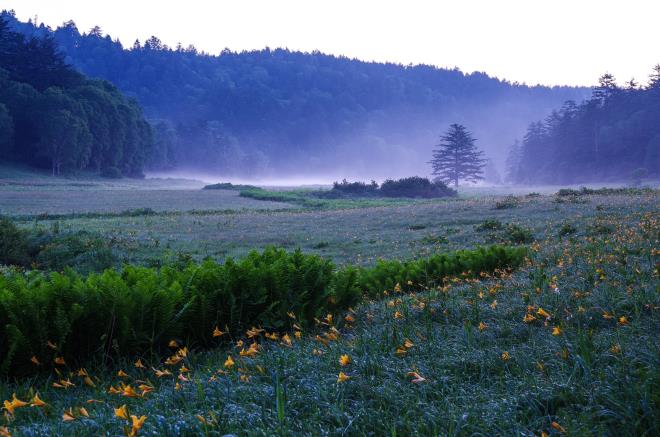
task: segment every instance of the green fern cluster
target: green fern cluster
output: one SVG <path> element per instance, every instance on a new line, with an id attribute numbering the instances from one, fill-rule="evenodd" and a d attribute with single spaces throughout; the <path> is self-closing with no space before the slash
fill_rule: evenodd
<path id="1" fill-rule="evenodd" d="M 147 267 L 126 266 L 120 271 L 112 269 L 84 276 L 71 270 L 60 273 L 20 272 L 9 269 L 0 275 L 0 371 L 4 374 L 27 374 L 40 367 L 30 360 L 34 357 L 44 366 L 49 366 L 56 357 L 63 357 L 69 365 L 84 363 L 91 358 L 104 360 L 124 356 L 161 353 L 171 339 L 176 339 L 192 347 L 210 347 L 223 340 L 212 337 L 215 326 L 238 335 L 255 324 L 274 330 L 286 330 L 292 322 L 287 313 L 293 313 L 300 325 L 309 325 L 320 315 L 343 310 L 358 303 L 365 296 L 373 296 L 400 283 L 403 287 L 412 289 L 440 282 L 446 277 L 468 271 L 475 273 L 519 265 L 524 256 L 524 249 L 493 246 L 472 251 L 462 251 L 408 262 L 382 261 L 372 268 L 348 268 L 337 270 L 331 262 L 317 256 L 271 248 L 260 253 L 255 251 L 240 261 L 229 259 L 221 264 L 211 260 L 183 265 L 177 264 L 156 269 Z"/>

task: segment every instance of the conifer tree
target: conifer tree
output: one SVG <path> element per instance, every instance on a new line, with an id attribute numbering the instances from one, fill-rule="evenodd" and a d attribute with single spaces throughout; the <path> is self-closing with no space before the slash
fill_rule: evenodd
<path id="1" fill-rule="evenodd" d="M 483 170 L 486 160 L 482 151 L 478 150 L 475 144 L 475 140 L 467 129 L 463 126 L 459 124 L 452 124 L 446 134 L 440 138 L 442 141 L 433 152 L 433 159 L 429 162 L 432 166 L 433 170 L 432 174 L 445 183 L 453 183 L 455 187 L 458 187 L 459 180 L 463 180 L 473 182 L 483 179 Z"/>

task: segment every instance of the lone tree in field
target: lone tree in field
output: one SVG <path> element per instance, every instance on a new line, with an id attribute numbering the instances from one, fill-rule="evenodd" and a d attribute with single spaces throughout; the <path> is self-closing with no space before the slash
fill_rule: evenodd
<path id="1" fill-rule="evenodd" d="M 433 152 L 433 159 L 429 162 L 432 166 L 433 170 L 433 175 L 446 184 L 453 183 L 456 188 L 460 179 L 473 182 L 483 179 L 483 169 L 486 163 L 483 152 L 477 149 L 474 139 L 465 127 L 459 124 L 452 124 L 446 134 L 440 138 L 442 141 Z"/>

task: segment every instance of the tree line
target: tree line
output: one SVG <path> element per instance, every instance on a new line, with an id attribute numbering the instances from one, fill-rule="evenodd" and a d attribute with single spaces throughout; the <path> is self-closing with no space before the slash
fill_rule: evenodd
<path id="1" fill-rule="evenodd" d="M 115 86 L 106 81 L 89 79 L 69 65 L 50 34 L 28 37 L 11 29 L 6 13 L 0 16 L 0 161 L 11 161 L 51 170 L 54 176 L 71 171 L 88 170 L 112 177 L 130 176 L 137 177 L 142 175 L 145 162 L 153 146 L 153 133 L 137 102 L 124 96 Z"/>
<path id="2" fill-rule="evenodd" d="M 618 85 L 611 73 L 601 77 L 590 98 L 579 104 L 572 100 L 567 101 L 559 110 L 555 110 L 544 120 L 531 123 L 522 141 L 513 144 L 507 162 L 507 178 L 514 183 L 541 183 L 558 184 L 616 180 L 639 180 L 644 177 L 660 177 L 660 64 L 653 69 L 647 86 L 640 86 L 633 79 L 623 86 Z"/>
<path id="3" fill-rule="evenodd" d="M 200 167 L 222 174 L 251 174 L 267 171 L 279 173 L 309 171 L 318 172 L 350 167 L 366 174 L 374 167 L 388 169 L 381 174 L 398 176 L 423 166 L 428 145 L 436 134 L 429 126 L 452 122 L 475 126 L 478 137 L 486 139 L 491 156 L 505 148 L 529 121 L 541 116 L 567 99 L 582 99 L 586 90 L 567 87 L 532 87 L 492 78 L 483 73 L 466 74 L 456 69 L 442 69 L 422 65 L 412 66 L 366 62 L 314 52 L 304 53 L 282 49 L 266 49 L 236 53 L 226 49 L 217 56 L 202 52 L 191 46 L 169 47 L 155 36 L 126 46 L 97 28 L 82 32 L 72 20 L 55 29 L 16 20 L 10 13 L 6 13 L 15 29 L 26 35 L 52 35 L 71 65 L 88 76 L 108 80 L 139 101 L 154 128 L 154 148 L 149 164 L 151 168 Z"/>

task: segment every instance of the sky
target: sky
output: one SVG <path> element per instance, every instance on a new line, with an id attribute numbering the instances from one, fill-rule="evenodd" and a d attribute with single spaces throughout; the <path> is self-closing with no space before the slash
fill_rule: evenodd
<path id="1" fill-rule="evenodd" d="M 14 9 L 20 20 L 34 19 L 53 28 L 72 18 L 83 32 L 96 25 L 126 46 L 155 34 L 169 46 L 193 44 L 200 50 L 215 54 L 226 48 L 237 51 L 254 49 L 284 47 L 294 50 L 322 52 L 370 61 L 433 65 L 448 68 L 457 67 L 466 72 L 481 71 L 500 78 L 529 84 L 593 86 L 604 72 L 611 72 L 621 83 L 634 77 L 639 83 L 645 83 L 653 65 L 660 63 L 660 49 L 657 20 L 660 15 L 660 1 L 656 0 L 400 0 L 186 0 L 115 0 L 109 1 L 81 0 L 0 0 L 0 9 Z"/>

